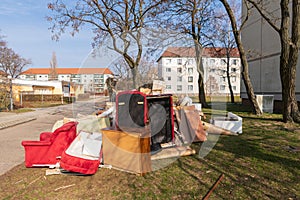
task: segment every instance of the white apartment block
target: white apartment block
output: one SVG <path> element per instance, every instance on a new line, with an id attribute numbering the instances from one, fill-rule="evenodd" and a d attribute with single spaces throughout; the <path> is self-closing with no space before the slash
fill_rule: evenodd
<path id="1" fill-rule="evenodd" d="M 105 82 L 108 77 L 112 75 L 112 72 L 107 68 L 55 68 L 56 74 L 55 80 L 73 83 L 83 85 L 84 91 L 88 92 L 103 93 L 105 88 Z M 30 80 L 49 81 L 50 79 L 50 68 L 32 68 L 22 72 L 18 79 L 26 80 Z"/>
<path id="2" fill-rule="evenodd" d="M 199 74 L 197 70 L 195 56 L 195 52 L 194 48 L 186 47 L 170 47 L 166 49 L 158 60 L 158 76 L 165 81 L 166 87 L 165 92 L 168 93 L 190 95 L 198 95 L 198 80 Z M 205 91 L 207 96 L 222 95 L 230 95 L 226 71 L 227 73 L 227 60 L 224 48 L 204 48 L 202 56 L 202 60 L 204 71 L 204 77 Z M 240 95 L 240 58 L 237 49 L 233 49 L 230 59 L 230 67 L 229 71 L 232 88 L 235 95 Z"/>

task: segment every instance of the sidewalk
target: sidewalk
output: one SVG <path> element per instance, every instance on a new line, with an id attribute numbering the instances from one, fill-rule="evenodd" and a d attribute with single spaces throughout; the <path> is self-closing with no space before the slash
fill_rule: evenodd
<path id="1" fill-rule="evenodd" d="M 58 111 L 57 110 L 63 109 L 64 107 L 68 107 L 72 105 L 70 104 L 64 104 L 59 106 L 46 108 L 41 110 L 37 109 L 34 111 L 23 113 L 15 114 L 17 113 L 5 112 L 0 112 L 0 130 L 11 127 L 28 122 L 38 119 L 37 118 L 38 113 L 43 112 L 43 111 L 42 110 L 46 110 L 44 112 L 48 112 L 48 114 L 54 114 Z M 100 96 L 102 97 L 92 97 L 88 100 L 85 102 L 102 101 L 107 101 L 108 97 L 104 97 Z M 80 102 L 82 101 L 77 101 Z"/>
<path id="2" fill-rule="evenodd" d="M 32 112 L 16 114 L 17 113 L 4 112 L 0 112 L 0 130 L 17 125 L 28 122 L 34 120 L 38 119 L 33 115 L 34 111 L 32 111 Z"/>

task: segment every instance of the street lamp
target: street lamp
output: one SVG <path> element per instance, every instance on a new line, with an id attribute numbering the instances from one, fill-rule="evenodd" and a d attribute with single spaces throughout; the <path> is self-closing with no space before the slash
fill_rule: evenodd
<path id="1" fill-rule="evenodd" d="M 10 96 L 10 111 L 13 111 L 13 105 L 12 90 L 12 77 L 13 76 L 9 75 L 7 77 L 9 80 Z"/>

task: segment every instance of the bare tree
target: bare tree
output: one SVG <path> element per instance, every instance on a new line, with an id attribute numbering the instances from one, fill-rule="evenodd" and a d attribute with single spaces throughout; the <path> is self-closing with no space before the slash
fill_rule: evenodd
<path id="1" fill-rule="evenodd" d="M 242 23 L 240 28 L 238 28 L 238 23 L 236 19 L 235 14 L 231 6 L 227 0 L 220 0 L 220 1 L 223 5 L 227 13 L 230 20 L 233 33 L 237 47 L 239 50 L 242 68 L 241 73 L 245 87 L 247 92 L 248 98 L 254 109 L 254 113 L 258 115 L 259 115 L 263 114 L 259 107 L 256 99 L 251 81 L 249 75 L 249 69 L 248 62 L 246 57 L 246 53 L 244 49 L 243 44 L 241 40 L 241 29 L 245 23 L 245 21 Z M 245 19 L 247 20 L 247 16 Z"/>
<path id="2" fill-rule="evenodd" d="M 227 38 L 225 34 L 225 38 L 224 36 L 223 41 L 221 40 L 222 41 L 225 48 L 226 58 L 226 75 L 228 84 L 229 92 L 230 90 L 231 103 L 234 103 L 234 93 L 232 87 L 231 81 L 231 77 L 232 77 L 230 72 L 231 68 L 230 69 L 231 64 L 230 61 L 233 53 L 234 55 L 235 51 L 235 43 L 234 38 L 231 38 L 230 33 L 229 31 L 227 34 L 228 36 Z"/>
<path id="3" fill-rule="evenodd" d="M 220 11 L 218 19 L 217 27 L 216 28 L 218 31 L 216 35 L 215 34 L 216 42 L 216 43 L 220 43 L 222 47 L 224 47 L 225 51 L 219 52 L 222 54 L 226 56 L 226 73 L 227 81 L 231 99 L 231 103 L 234 103 L 234 94 L 231 82 L 231 78 L 232 76 L 236 76 L 236 73 L 232 74 L 230 70 L 231 63 L 230 62 L 232 55 L 236 53 L 236 45 L 235 41 L 230 24 L 230 21 L 227 14 L 222 11 Z M 236 14 L 234 15 L 238 15 L 238 11 L 237 7 L 240 5 L 237 3 L 233 3 L 235 4 L 231 5 L 234 13 Z"/>
<path id="4" fill-rule="evenodd" d="M 206 97 L 204 85 L 204 72 L 202 60 L 202 56 L 203 48 L 207 46 L 211 45 L 213 40 L 211 36 L 214 31 L 214 20 L 216 19 L 214 11 L 214 1 L 210 0 L 175 0 L 169 2 L 168 6 L 162 9 L 158 22 L 165 30 L 169 30 L 174 35 L 174 40 L 183 39 L 184 37 L 184 44 L 189 46 L 193 46 L 195 50 L 195 56 L 197 71 L 199 75 L 198 81 L 199 95 L 199 100 L 204 108 L 209 106 L 206 101 Z M 168 42 L 171 38 L 167 38 Z"/>
<path id="5" fill-rule="evenodd" d="M 252 5 L 272 28 L 279 34 L 281 46 L 280 63 L 280 74 L 282 89 L 283 113 L 283 122 L 300 122 L 300 115 L 295 92 L 297 63 L 298 62 L 300 42 L 300 4 L 299 0 L 281 0 L 279 5 L 280 9 L 279 19 L 280 23 L 278 23 L 278 16 L 274 16 L 274 14 L 267 9 L 271 6 L 266 4 L 267 2 L 260 1 L 246 0 L 248 2 Z"/>
<path id="6" fill-rule="evenodd" d="M 57 74 L 56 70 L 57 66 L 57 61 L 55 52 L 53 52 L 52 55 L 52 57 L 50 61 L 50 69 L 49 80 L 57 80 Z"/>
<path id="7" fill-rule="evenodd" d="M 12 49 L 5 46 L 1 47 L 0 48 L 0 70 L 3 71 L 6 76 L 6 77 L 8 80 L 9 85 L 10 103 L 10 110 L 13 110 L 13 96 L 12 83 L 12 79 L 14 79 L 18 77 L 23 71 L 25 66 L 31 63 L 31 61 L 23 58 L 12 50 Z"/>
<path id="8" fill-rule="evenodd" d="M 149 15 L 153 15 L 157 6 L 161 4 L 161 0 L 146 1 L 142 0 L 134 0 L 130 1 L 126 0 L 77 0 L 76 2 L 66 3 L 62 0 L 58 0 L 48 4 L 48 7 L 53 13 L 52 17 L 48 17 L 48 19 L 52 24 L 51 30 L 54 35 L 52 39 L 58 39 L 66 30 L 69 26 L 72 29 L 71 34 L 73 35 L 78 32 L 82 26 L 86 24 L 93 28 L 95 36 L 93 40 L 93 46 L 104 45 L 111 41 L 110 48 L 122 56 L 130 68 L 132 73 L 133 83 L 133 87 L 136 88 L 136 77 L 143 50 L 143 33 L 142 29 L 149 25 Z M 138 49 L 134 55 L 129 52 L 133 49 Z"/>
<path id="9" fill-rule="evenodd" d="M 0 36 L 0 47 L 2 47 L 6 46 L 6 42 L 3 38 L 5 37 L 1 35 Z"/>
<path id="10" fill-rule="evenodd" d="M 132 75 L 129 70 L 130 70 L 128 66 L 122 57 L 112 63 L 109 67 L 118 78 L 117 89 L 120 90 L 127 90 L 131 88 L 128 86 L 132 84 Z M 149 61 L 150 58 L 147 59 L 147 56 L 143 56 L 140 62 L 139 69 L 136 79 L 137 86 L 140 86 L 146 83 L 152 83 L 154 78 L 158 78 L 154 76 L 157 75 L 157 67 L 155 67 L 154 63 Z"/>

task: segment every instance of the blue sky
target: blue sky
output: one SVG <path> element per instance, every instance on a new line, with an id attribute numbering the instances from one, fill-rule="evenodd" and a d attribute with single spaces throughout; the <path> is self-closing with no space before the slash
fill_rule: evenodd
<path id="1" fill-rule="evenodd" d="M 51 40 L 51 32 L 47 29 L 50 27 L 50 23 L 46 21 L 46 17 L 50 12 L 47 8 L 47 4 L 51 0 L 1 0 L 0 7 L 0 34 L 3 35 L 8 43 L 8 47 L 12 48 L 13 50 L 24 58 L 31 59 L 32 63 L 29 67 L 49 67 L 49 63 L 53 52 L 55 52 L 57 57 L 58 67 L 79 67 L 83 66 L 92 67 L 105 67 L 109 64 L 108 55 L 102 55 L 102 58 L 93 59 L 90 53 L 92 49 L 91 45 L 92 39 L 92 32 L 86 28 L 73 37 L 67 33 L 62 36 L 58 42 Z"/>

